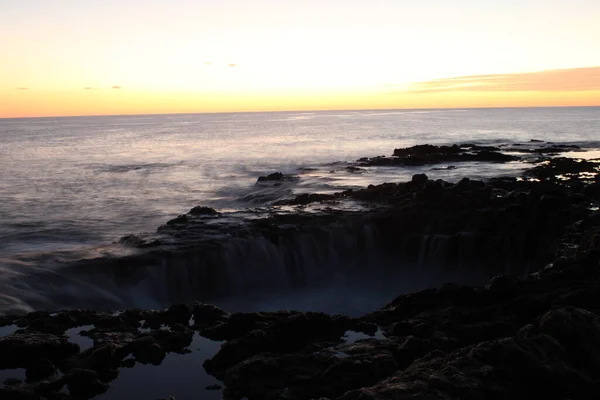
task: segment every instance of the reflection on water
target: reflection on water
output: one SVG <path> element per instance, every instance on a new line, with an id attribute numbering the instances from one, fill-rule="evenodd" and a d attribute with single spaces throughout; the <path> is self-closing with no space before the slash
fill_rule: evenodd
<path id="1" fill-rule="evenodd" d="M 80 332 L 90 330 L 94 328 L 94 325 L 89 325 L 87 326 L 82 326 L 74 328 L 68 329 L 65 334 L 70 342 L 79 345 L 80 349 L 82 352 L 94 346 L 94 342 L 91 338 L 81 335 Z"/>
<path id="2" fill-rule="evenodd" d="M 25 373 L 25 369 L 0 369 L 0 388 L 7 379 L 16 379 L 24 381 L 26 377 Z M 20 328 L 15 325 L 8 325 L 0 328 L 0 337 L 3 337 L 12 334 Z M 0 357 L 2 357 L 1 353 Z"/>
<path id="3" fill-rule="evenodd" d="M 0 386 L 6 383 L 7 379 L 8 380 L 16 379 L 21 381 L 25 381 L 26 377 L 26 374 L 25 369 L 20 368 L 22 369 L 0 369 Z"/>
<path id="4" fill-rule="evenodd" d="M 222 398 L 222 390 L 207 390 L 206 387 L 212 385 L 222 385 L 215 378 L 207 374 L 202 365 L 205 360 L 211 358 L 218 352 L 221 342 L 212 341 L 196 334 L 190 346 L 191 353 L 182 355 L 170 352 L 159 366 L 137 364 L 131 368 L 120 368 L 118 378 L 110 384 L 111 388 L 106 393 L 94 398 L 100 400 L 129 400 L 133 398 L 146 399 L 157 399 L 172 396 L 178 400 L 195 400 L 200 399 L 217 400 Z"/>
<path id="5" fill-rule="evenodd" d="M 19 327 L 15 325 L 6 325 L 8 326 L 0 327 L 0 337 L 3 337 L 12 334 L 19 329 Z"/>
<path id="6" fill-rule="evenodd" d="M 381 340 L 385 339 L 381 330 L 382 329 L 378 329 L 376 333 L 372 336 L 360 332 L 350 331 L 346 331 L 342 339 L 344 340 L 344 344 L 352 344 L 360 340 L 371 339 Z"/>

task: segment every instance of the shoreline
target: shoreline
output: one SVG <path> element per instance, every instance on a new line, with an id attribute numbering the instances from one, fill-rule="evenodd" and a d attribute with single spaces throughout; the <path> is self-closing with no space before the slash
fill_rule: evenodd
<path id="1" fill-rule="evenodd" d="M 557 156 L 571 149 L 536 143 L 532 151 L 466 146 L 419 146 L 396 150 L 393 157 L 358 160 L 363 165 L 435 165 L 471 161 L 509 162 L 524 156 L 534 156 L 537 162 L 519 178 L 495 178 L 483 182 L 466 178 L 456 183 L 429 180 L 425 174 L 414 175 L 410 182 L 381 184 L 332 194 L 302 194 L 278 204 L 290 212 L 250 217 L 240 222 L 207 207 L 197 207 L 159 227 L 162 238 L 127 236 L 121 242 L 140 250 L 140 255 L 99 264 L 80 272 L 84 275 L 108 268 L 124 289 L 146 276 L 150 267 L 164 266 L 155 283 L 174 285 L 166 297 L 168 304 L 181 303 L 186 291 L 224 296 L 247 289 L 229 282 L 231 275 L 224 274 L 218 260 L 232 250 L 215 240 L 216 233 L 237 244 L 259 239 L 271 248 L 294 250 L 299 244 L 297 237 L 314 237 L 311 252 L 321 251 L 320 242 L 332 239 L 333 230 L 354 238 L 345 251 L 354 248 L 357 268 L 373 254 L 356 246 L 367 241 L 363 227 L 373 228 L 376 251 L 394 262 L 383 273 L 409 265 L 423 266 L 423 257 L 437 249 L 429 237 L 444 236 L 444 248 L 436 256 L 444 262 L 433 272 L 459 276 L 481 273 L 477 280 L 488 284 L 473 286 L 450 284 L 396 297 L 379 309 L 358 317 L 294 311 L 232 313 L 204 303 L 174 305 L 163 311 L 131 309 L 123 311 L 66 310 L 55 313 L 40 311 L 23 316 L 0 316 L 0 327 L 17 326 L 17 331 L 0 339 L 1 369 L 25 369 L 27 382 L 13 382 L 0 391 L 4 398 L 89 398 L 106 391 L 127 364 L 160 364 L 169 353 L 185 353 L 196 334 L 225 344 L 203 367 L 225 386 L 224 396 L 233 399 L 312 399 L 368 400 L 399 398 L 526 398 L 533 394 L 549 398 L 600 396 L 600 381 L 593 374 L 600 366 L 594 352 L 600 345 L 600 272 L 599 163 Z M 336 271 L 300 269 L 292 262 L 282 279 L 292 288 L 310 285 L 313 273 L 335 273 Z M 62 334 L 80 326 L 94 326 L 81 333 L 95 342 L 83 352 Z M 208 260 L 195 275 L 177 259 L 197 257 Z M 371 205 L 360 211 L 344 211 L 334 206 L 351 202 Z M 258 181 L 276 185 L 295 177 L 275 174 Z M 370 338 L 349 343 L 342 338 L 349 332 L 360 332 Z M 174 268 L 185 272 L 186 282 L 168 272 Z M 359 281 L 373 272 L 356 269 Z M 239 263 L 251 253 L 241 254 L 233 263 Z M 271 271 L 251 283 L 257 286 Z M 70 395 L 60 391 L 66 385 Z"/>

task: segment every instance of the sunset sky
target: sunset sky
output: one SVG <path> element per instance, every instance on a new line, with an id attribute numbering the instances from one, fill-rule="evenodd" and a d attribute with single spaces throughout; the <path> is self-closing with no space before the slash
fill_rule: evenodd
<path id="1" fill-rule="evenodd" d="M 450 2 L 443 0 L 305 0 L 301 1 L 257 0 L 0 0 L 0 117 L 281 110 L 520 106 L 600 105 L 600 0 L 457 0 Z"/>

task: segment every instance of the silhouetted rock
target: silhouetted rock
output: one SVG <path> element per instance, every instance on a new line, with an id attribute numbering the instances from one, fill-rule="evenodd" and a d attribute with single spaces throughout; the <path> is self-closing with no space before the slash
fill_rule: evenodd
<path id="1" fill-rule="evenodd" d="M 216 306 L 210 304 L 200 303 L 195 303 L 192 310 L 194 319 L 194 323 L 195 327 L 201 328 L 205 328 L 213 325 L 218 322 L 224 323 L 230 316 L 230 313 Z"/>
<path id="2" fill-rule="evenodd" d="M 412 176 L 412 183 L 416 184 L 417 185 L 423 185 L 428 182 L 428 178 L 426 174 L 417 174 Z"/>
<path id="3" fill-rule="evenodd" d="M 187 224 L 185 223 L 189 222 L 189 216 L 184 214 L 182 214 L 175 218 L 168 221 L 167 222 L 166 224 L 168 225 Z"/>
<path id="4" fill-rule="evenodd" d="M 0 364 L 0 368 L 26 368 L 30 366 L 39 359 L 45 358 L 51 361 L 59 361 L 71 355 L 79 353 L 79 347 L 75 344 L 70 343 L 67 339 L 48 334 L 34 333 L 21 333 L 9 335 L 4 337 L 0 337 Z"/>
<path id="5" fill-rule="evenodd" d="M 280 172 L 276 172 L 265 176 L 261 176 L 257 179 L 257 183 L 260 182 L 278 182 L 291 181 L 295 181 L 299 180 L 299 177 L 295 175 L 290 175 L 284 174 Z"/>
<path id="6" fill-rule="evenodd" d="M 465 162 L 469 161 L 492 162 L 500 162 L 519 161 L 520 157 L 502 153 L 498 147 L 486 146 L 480 146 L 469 144 L 446 146 L 439 146 L 426 144 L 403 148 L 395 149 L 392 157 L 384 157 L 364 158 L 359 160 L 359 165 L 370 166 L 413 166 L 451 162 Z"/>
<path id="7" fill-rule="evenodd" d="M 6 387 L 4 388 L 0 388 L 0 398 L 3 400 L 37 400 L 39 397 L 32 391 L 24 388 L 16 387 Z"/>
<path id="8" fill-rule="evenodd" d="M 26 370 L 26 375 L 27 381 L 38 381 L 47 378 L 51 376 L 56 373 L 56 368 L 52 362 L 46 358 L 41 358 L 32 363 Z"/>
<path id="9" fill-rule="evenodd" d="M 89 399 L 99 394 L 103 393 L 108 389 L 108 385 L 100 381 L 97 373 L 91 370 L 81 369 L 76 368 L 69 371 L 64 378 L 67 386 L 71 395 L 75 396 L 77 398 Z"/>
<path id="10" fill-rule="evenodd" d="M 545 161 L 539 165 L 527 171 L 525 175 L 544 180 L 571 180 L 588 179 L 593 180 L 593 176 L 598 176 L 598 164 L 590 161 L 573 159 L 571 158 L 560 157 L 558 158 L 552 158 Z M 590 174 L 587 176 L 579 174 Z"/>
<path id="11" fill-rule="evenodd" d="M 355 166 L 348 166 L 344 169 L 347 171 L 353 173 L 364 173 L 366 170 L 364 168 L 360 168 Z"/>
<path id="12" fill-rule="evenodd" d="M 304 193 L 306 194 L 301 194 L 290 200 L 280 200 L 275 202 L 274 205 L 304 205 L 316 202 L 328 201 L 337 199 L 335 195 L 325 194 L 314 194 Z"/>
<path id="13" fill-rule="evenodd" d="M 197 206 L 193 208 L 189 211 L 190 216 L 191 215 L 203 215 L 214 216 L 218 215 L 218 212 L 212 208 L 203 206 Z"/>

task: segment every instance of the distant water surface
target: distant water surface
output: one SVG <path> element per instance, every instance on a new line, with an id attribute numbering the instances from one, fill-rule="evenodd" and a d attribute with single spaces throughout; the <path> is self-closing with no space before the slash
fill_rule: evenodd
<path id="1" fill-rule="evenodd" d="M 400 180 L 415 172 L 408 170 L 384 170 L 358 175 L 322 165 L 336 161 L 352 161 L 364 156 L 391 155 L 394 148 L 425 143 L 452 143 L 469 142 L 498 143 L 527 141 L 533 138 L 549 141 L 582 143 L 593 147 L 600 138 L 600 108 L 535 108 L 531 109 L 499 109 L 251 113 L 6 119 L 0 120 L 0 252 L 6 257 L 16 253 L 61 250 L 112 242 L 125 234 L 153 230 L 167 220 L 201 203 L 215 207 L 245 207 L 254 205 L 240 200 L 252 192 L 257 176 L 276 171 L 295 173 L 302 167 L 315 167 L 322 170 L 308 174 L 300 191 L 332 191 L 381 181 Z M 474 166 L 440 173 L 447 179 L 497 172 Z"/>
<path id="2" fill-rule="evenodd" d="M 303 192 L 333 192 L 375 183 L 404 181 L 417 172 L 453 181 L 465 177 L 485 177 L 516 174 L 525 167 L 522 163 L 492 164 L 471 163 L 458 165 L 456 169 L 433 171 L 431 166 L 411 168 L 369 168 L 359 174 L 345 170 L 346 163 L 364 157 L 392 154 L 394 148 L 426 143 L 445 144 L 460 143 L 507 144 L 537 140 L 576 144 L 597 152 L 600 145 L 600 107 L 581 108 L 477 109 L 252 113 L 5 119 L 0 120 L 0 270 L 3 279 L 16 279 L 29 268 L 41 267 L 50 261 L 63 261 L 99 255 L 125 234 L 155 231 L 158 226 L 197 205 L 205 205 L 227 211 L 269 205 L 269 201 Z M 290 192 L 269 192 L 255 185 L 257 177 L 276 171 L 299 174 L 301 179 Z"/>

